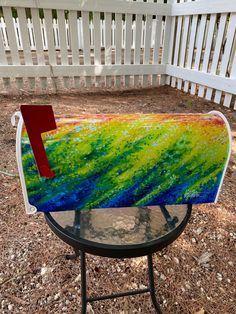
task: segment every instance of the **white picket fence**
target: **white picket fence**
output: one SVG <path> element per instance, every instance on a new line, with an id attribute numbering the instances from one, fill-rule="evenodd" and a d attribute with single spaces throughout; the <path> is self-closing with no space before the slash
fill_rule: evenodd
<path id="1" fill-rule="evenodd" d="M 13 23 L 17 42 L 17 46 L 18 50 L 23 50 L 23 45 L 19 22 L 19 18 L 13 18 Z M 7 29 L 6 24 L 3 17 L 0 17 L 0 33 L 2 33 L 3 42 L 5 50 L 10 50 L 9 42 L 7 34 Z M 31 50 L 36 50 L 34 30 L 33 24 L 31 19 L 27 17 L 27 26 L 29 38 L 29 42 Z M 55 49 L 60 51 L 60 36 L 58 20 L 54 18 L 52 22 L 53 26 L 53 33 Z M 83 49 L 83 41 L 84 43 L 83 34 L 83 27 L 82 18 L 78 18 L 77 21 L 78 45 L 78 49 Z M 46 32 L 46 28 L 45 19 L 40 19 L 40 27 L 42 36 L 43 46 L 43 50 L 48 50 L 48 46 Z M 101 38 L 100 47 L 105 49 L 105 21 L 101 19 L 100 22 L 100 30 Z M 92 19 L 89 23 L 89 30 L 90 48 L 94 50 L 94 25 Z M 66 45 L 68 50 L 71 49 L 69 21 L 65 18 L 66 40 Z M 156 32 L 156 26 L 157 20 L 153 18 L 152 22 L 151 39 L 151 48 L 153 48 L 155 44 Z M 111 25 L 111 40 L 112 48 L 115 48 L 115 41 L 116 25 L 115 20 L 112 20 Z M 141 48 L 144 48 L 145 42 L 145 35 L 146 21 L 142 21 L 141 42 Z M 122 21 L 122 48 L 125 49 L 125 37 L 126 21 Z M 132 42 L 131 46 L 133 50 L 135 46 L 135 37 L 134 35 L 136 27 L 136 21 L 132 21 Z M 163 44 L 164 34 L 164 22 L 162 22 L 161 39 L 161 48 Z"/>
<path id="2" fill-rule="evenodd" d="M 166 4 L 163 0 L 136 0 L 70 0 L 64 1 L 42 0 L 0 0 L 0 5 L 3 9 L 3 17 L 0 21 L 0 89 L 11 93 L 15 85 L 18 91 L 47 92 L 51 88 L 58 92 L 63 88 L 72 89 L 95 86 L 118 87 L 130 87 L 168 84 L 179 89 L 215 102 L 236 108 L 235 98 L 236 86 L 236 1 L 228 0 L 168 0 Z M 18 19 L 13 19 L 11 8 L 17 8 Z M 27 19 L 25 8 L 30 8 L 32 19 Z M 57 10 L 57 20 L 53 20 L 52 9 Z M 43 9 L 44 15 L 43 21 L 39 16 L 39 8 Z M 65 19 L 65 10 L 68 10 L 68 20 Z M 104 19 L 100 19 L 103 12 Z"/>

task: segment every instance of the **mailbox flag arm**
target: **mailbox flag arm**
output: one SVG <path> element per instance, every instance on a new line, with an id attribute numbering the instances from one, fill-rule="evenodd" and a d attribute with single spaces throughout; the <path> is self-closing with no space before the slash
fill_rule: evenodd
<path id="1" fill-rule="evenodd" d="M 45 106 L 29 105 L 21 105 L 21 111 L 24 122 L 28 135 L 35 159 L 40 176 L 49 178 L 54 177 L 54 172 L 50 168 L 48 160 L 42 139 L 41 133 L 47 132 L 53 130 L 57 128 L 56 125 L 55 118 L 53 113 L 52 106 L 44 105 Z"/>

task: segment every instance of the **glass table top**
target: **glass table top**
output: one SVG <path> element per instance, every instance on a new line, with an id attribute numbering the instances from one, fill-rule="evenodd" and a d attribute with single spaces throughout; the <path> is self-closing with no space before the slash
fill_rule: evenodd
<path id="1" fill-rule="evenodd" d="M 73 211 L 51 212 L 50 214 L 57 224 L 66 230 L 72 237 L 92 241 L 98 243 L 113 245 L 127 245 L 140 244 L 155 240 L 156 240 L 171 232 L 180 225 L 188 212 L 188 205 L 167 205 L 165 206 L 135 207 L 123 208 L 115 208 L 97 209 L 77 211 Z"/>

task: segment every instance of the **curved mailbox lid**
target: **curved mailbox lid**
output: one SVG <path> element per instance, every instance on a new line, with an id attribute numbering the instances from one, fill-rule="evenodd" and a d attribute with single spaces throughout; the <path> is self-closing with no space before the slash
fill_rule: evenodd
<path id="1" fill-rule="evenodd" d="M 40 177 L 26 131 L 18 130 L 17 144 L 20 149 L 17 156 L 27 211 L 32 213 L 31 209 L 44 212 L 53 211 L 98 208 L 146 206 L 165 204 L 192 204 L 217 202 L 217 200 L 229 159 L 231 148 L 230 128 L 226 119 L 221 113 L 213 112 L 206 114 L 114 114 L 61 116 L 56 118 L 57 129 L 43 134 L 42 138 L 51 170 L 56 174 L 53 178 Z"/>

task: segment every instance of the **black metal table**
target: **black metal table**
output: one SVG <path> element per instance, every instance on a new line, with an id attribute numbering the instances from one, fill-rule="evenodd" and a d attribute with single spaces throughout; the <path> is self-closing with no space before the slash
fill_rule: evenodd
<path id="1" fill-rule="evenodd" d="M 98 209 L 78 211 L 69 211 L 45 213 L 46 220 L 53 232 L 66 243 L 73 247 L 75 253 L 67 258 L 73 258 L 80 257 L 81 273 L 81 296 L 82 308 L 81 313 L 86 313 L 87 302 L 102 300 L 149 292 L 156 312 L 160 314 L 161 310 L 156 298 L 155 293 L 152 256 L 153 253 L 159 251 L 174 241 L 182 232 L 187 224 L 191 214 L 192 205 L 174 205 L 172 206 L 160 206 Z M 125 258 L 138 257 L 147 255 L 149 282 L 149 288 L 135 290 L 108 295 L 98 296 L 93 298 L 87 297 L 86 274 L 86 253 L 107 257 L 118 258 Z"/>

